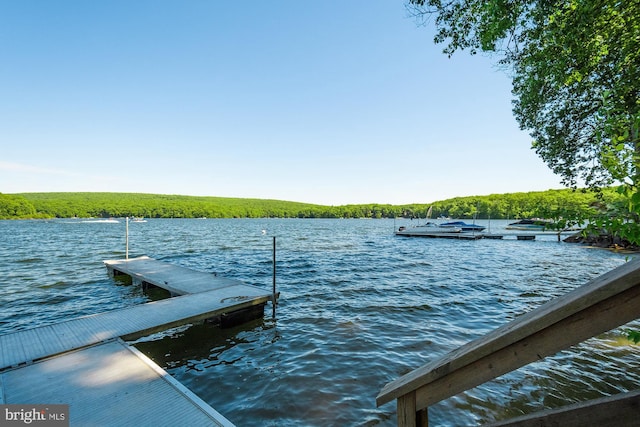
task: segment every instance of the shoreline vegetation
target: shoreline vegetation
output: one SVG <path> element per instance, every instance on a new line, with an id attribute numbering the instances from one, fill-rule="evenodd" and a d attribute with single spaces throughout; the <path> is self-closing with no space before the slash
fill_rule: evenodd
<path id="1" fill-rule="evenodd" d="M 615 191 L 605 190 L 601 195 L 581 190 L 562 189 L 533 192 L 511 193 L 478 196 L 458 197 L 431 203 L 417 203 L 400 205 L 382 204 L 352 204 L 337 206 L 330 206 L 288 201 L 265 199 L 170 195 L 136 193 L 80 192 L 63 192 L 0 194 L 0 219 L 18 219 L 89 218 L 139 217 L 150 218 L 398 218 L 425 218 L 427 210 L 431 208 L 433 217 L 496 219 L 583 217 L 591 215 L 600 207 L 614 203 L 620 198 Z"/>
<path id="2" fill-rule="evenodd" d="M 608 216 L 614 208 L 624 202 L 620 194 L 613 189 L 607 188 L 598 193 L 592 191 L 565 189 L 458 197 L 435 202 L 398 205 L 370 203 L 332 206 L 268 199 L 239 198 L 108 192 L 57 192 L 0 194 L 0 220 L 15 219 L 94 218 L 330 218 L 369 218 L 373 219 L 392 218 L 426 218 L 430 208 L 432 218 L 485 219 L 502 219 L 545 218 L 553 220 L 552 229 L 559 230 L 581 225 L 588 219 Z M 566 243 L 581 243 L 597 247 L 634 252 L 640 252 L 640 248 L 609 232 L 595 232 L 591 229 L 588 235 L 580 232 L 565 239 Z"/>

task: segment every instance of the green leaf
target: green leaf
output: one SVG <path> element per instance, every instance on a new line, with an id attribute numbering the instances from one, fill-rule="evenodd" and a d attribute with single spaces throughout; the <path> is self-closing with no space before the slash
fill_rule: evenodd
<path id="1" fill-rule="evenodd" d="M 640 331 L 636 330 L 628 330 L 627 333 L 627 338 L 637 344 L 640 342 Z"/>

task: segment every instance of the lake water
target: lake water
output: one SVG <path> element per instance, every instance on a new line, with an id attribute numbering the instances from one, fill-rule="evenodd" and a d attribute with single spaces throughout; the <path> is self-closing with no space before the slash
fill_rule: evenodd
<path id="1" fill-rule="evenodd" d="M 134 345 L 238 426 L 392 426 L 396 423 L 395 402 L 376 408 L 374 399 L 384 384 L 452 350 L 625 262 L 628 256 L 574 244 L 558 243 L 555 236 L 538 237 L 535 241 L 499 240 L 467 241 L 394 237 L 395 220 L 211 219 L 154 219 L 129 225 L 130 257 L 145 255 L 194 269 L 213 272 L 270 290 L 272 273 L 272 236 L 277 236 L 277 283 L 281 296 L 275 321 L 269 304 L 262 319 L 227 330 L 206 324 L 182 328 L 141 340 Z M 94 223 L 63 219 L 48 221 L 0 221 L 0 333 L 53 323 L 74 317 L 122 308 L 151 300 L 140 288 L 109 278 L 102 260 L 125 257 L 125 223 Z M 637 388 L 640 383 L 640 349 L 619 338 L 625 333 L 618 329 L 430 407 L 430 425 L 472 425 Z M 492 232 L 502 232 L 506 221 L 491 221 Z"/>

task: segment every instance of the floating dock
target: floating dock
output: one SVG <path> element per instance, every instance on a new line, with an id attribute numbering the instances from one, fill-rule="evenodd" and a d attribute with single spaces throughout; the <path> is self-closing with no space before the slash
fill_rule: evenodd
<path id="1" fill-rule="evenodd" d="M 407 230 L 397 231 L 393 232 L 396 236 L 413 237 L 442 238 L 468 240 L 491 239 L 500 239 L 535 240 L 537 236 L 558 236 L 559 240 L 561 235 L 567 235 L 571 233 L 567 232 L 561 232 L 560 237 L 558 232 L 540 232 L 518 233 L 511 232 L 500 234 L 496 234 L 480 232 L 431 233 L 420 231 L 415 232 L 408 229 Z"/>
<path id="2" fill-rule="evenodd" d="M 218 317 L 228 313 L 257 306 L 261 308 L 272 298 L 271 294 L 251 297 L 231 293 L 228 289 L 224 289 L 171 298 L 98 314 L 81 317 L 50 325 L 18 331 L 0 336 L 0 370 L 25 364 L 50 356 L 74 350 L 116 338 L 133 339 L 178 326 Z"/>
<path id="3" fill-rule="evenodd" d="M 466 240 L 475 240 L 482 239 L 483 235 L 480 233 L 468 233 L 462 232 L 442 233 L 438 233 L 412 232 L 409 230 L 405 230 L 401 231 L 397 231 L 394 233 L 398 236 L 411 237 L 439 238 L 457 239 Z"/>
<path id="4" fill-rule="evenodd" d="M 483 238 L 488 239 L 499 240 L 503 239 L 504 235 L 499 234 L 485 233 L 484 235 L 483 233 Z"/>
<path id="5" fill-rule="evenodd" d="M 517 240 L 535 240 L 536 236 L 533 234 L 528 234 L 526 235 L 518 235 L 516 236 Z"/>
<path id="6" fill-rule="evenodd" d="M 211 273 L 197 271 L 154 259 L 146 256 L 136 258 L 104 261 L 105 266 L 111 276 L 126 275 L 131 277 L 133 284 L 140 284 L 144 286 L 151 285 L 162 288 L 170 292 L 172 296 L 190 294 L 219 289 L 232 289 L 240 295 L 248 294 L 265 294 L 262 289 L 245 284 L 238 280 L 221 277 Z"/>
<path id="7" fill-rule="evenodd" d="M 232 424 L 134 348 L 127 345 L 121 339 L 133 339 L 181 325 L 213 319 L 223 322 L 229 317 L 235 323 L 263 316 L 265 303 L 277 300 L 277 295 L 242 282 L 184 268 L 145 257 L 126 260 L 104 261 L 110 275 L 126 274 L 132 277 L 132 283 L 161 287 L 178 296 L 103 313 L 81 317 L 58 323 L 15 332 L 0 336 L 0 403 L 39 404 L 70 404 L 71 425 L 166 425 L 176 412 L 184 411 L 184 417 L 178 415 L 170 425 L 210 425 L 231 426 Z"/>

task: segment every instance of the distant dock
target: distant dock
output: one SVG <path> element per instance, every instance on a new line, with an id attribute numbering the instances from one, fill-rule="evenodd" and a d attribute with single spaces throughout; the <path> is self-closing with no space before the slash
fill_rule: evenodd
<path id="1" fill-rule="evenodd" d="M 121 339 L 132 339 L 181 325 L 212 319 L 236 323 L 264 316 L 264 307 L 268 301 L 275 302 L 277 296 L 265 290 L 242 282 L 188 269 L 145 257 L 104 262 L 111 276 L 122 274 L 130 275 L 133 283 L 145 286 L 158 286 L 178 296 L 113 311 L 81 317 L 58 323 L 14 332 L 0 336 L 0 404 L 55 403 L 70 405 L 71 425 L 166 425 L 168 420 L 175 419 L 168 424 L 233 426 L 230 422 L 134 348 L 124 343 Z"/>
<path id="2" fill-rule="evenodd" d="M 398 231 L 394 234 L 398 236 L 409 237 L 438 238 L 456 239 L 467 240 L 477 240 L 483 238 L 483 236 L 481 233 L 467 232 L 454 232 L 426 233 L 422 231 L 417 232 L 413 232 L 409 229 Z"/>
<path id="3" fill-rule="evenodd" d="M 494 240 L 506 239 L 527 240 L 535 240 L 537 236 L 558 236 L 558 241 L 560 241 L 560 236 L 564 235 L 565 236 L 576 233 L 575 231 L 547 232 L 542 231 L 520 232 L 519 233 L 511 232 L 498 234 L 479 232 L 427 233 L 423 231 L 413 232 L 409 229 L 399 230 L 394 232 L 395 236 L 411 237 L 440 238 L 466 240 L 495 239 Z"/>

